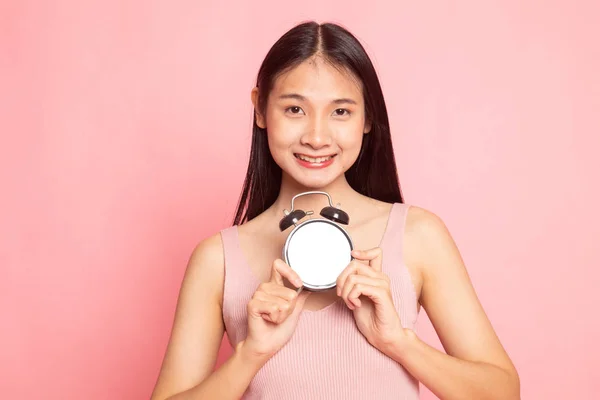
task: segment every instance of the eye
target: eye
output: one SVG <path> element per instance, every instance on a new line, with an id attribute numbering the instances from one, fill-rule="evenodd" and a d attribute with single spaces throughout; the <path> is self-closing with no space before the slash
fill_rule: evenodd
<path id="1" fill-rule="evenodd" d="M 297 106 L 292 106 L 285 109 L 286 114 L 287 112 L 291 112 L 291 114 L 299 115 L 301 111 L 302 112 L 303 112 L 301 108 Z"/>
<path id="2" fill-rule="evenodd" d="M 349 115 L 352 113 L 349 110 L 340 108 L 335 110 L 334 113 L 337 116 L 342 116 Z"/>

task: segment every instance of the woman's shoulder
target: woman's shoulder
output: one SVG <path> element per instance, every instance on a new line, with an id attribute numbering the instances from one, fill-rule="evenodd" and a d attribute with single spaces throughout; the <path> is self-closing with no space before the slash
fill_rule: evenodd
<path id="1" fill-rule="evenodd" d="M 202 262 L 209 261 L 212 263 L 223 261 L 224 258 L 222 248 L 223 248 L 222 239 L 222 231 L 214 232 L 207 237 L 198 242 L 193 249 L 190 258 L 190 264 L 197 264 Z"/>
<path id="2" fill-rule="evenodd" d="M 406 213 L 406 225 L 405 230 L 407 234 L 416 238 L 424 245 L 434 245 L 441 240 L 447 240 L 446 236 L 449 234 L 446 225 L 440 216 L 430 210 L 414 204 L 405 204 L 403 203 L 407 210 Z"/>
<path id="3" fill-rule="evenodd" d="M 411 204 L 406 206 L 408 207 L 405 226 L 405 239 L 408 259 L 411 264 L 418 267 L 422 272 L 426 272 L 434 265 L 439 265 L 439 260 L 452 252 L 456 251 L 456 246 L 452 237 L 443 219 L 436 213 L 420 206 Z"/>
<path id="4" fill-rule="evenodd" d="M 438 235 L 442 231 L 446 229 L 445 223 L 439 215 L 430 210 L 414 204 L 401 203 L 407 209 L 406 213 L 406 228 L 407 232 L 421 236 L 424 238 L 430 238 L 434 235 Z"/>
<path id="5" fill-rule="evenodd" d="M 202 289 L 210 292 L 209 295 L 214 295 L 215 300 L 221 302 L 222 292 L 224 281 L 224 259 L 223 244 L 221 234 L 221 230 L 199 241 L 192 250 L 186 269 L 184 279 L 184 284 L 194 285 L 201 283 Z"/>

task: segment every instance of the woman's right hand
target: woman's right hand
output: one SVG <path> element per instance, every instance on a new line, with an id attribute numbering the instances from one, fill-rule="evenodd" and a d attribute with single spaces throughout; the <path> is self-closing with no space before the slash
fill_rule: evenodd
<path id="1" fill-rule="evenodd" d="M 302 281 L 295 271 L 281 259 L 277 259 L 273 262 L 270 281 L 260 284 L 247 306 L 248 324 L 248 333 L 243 345 L 245 351 L 249 354 L 263 358 L 269 358 L 282 348 L 290 339 L 296 328 L 301 311 L 310 292 L 302 291 L 298 294 L 297 290 L 285 287 L 283 280 L 284 276 L 291 283 L 299 289 L 302 285 Z"/>

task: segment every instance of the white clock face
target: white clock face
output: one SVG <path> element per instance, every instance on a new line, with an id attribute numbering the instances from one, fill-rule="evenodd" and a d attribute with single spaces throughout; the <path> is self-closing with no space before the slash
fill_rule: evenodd
<path id="1" fill-rule="evenodd" d="M 308 221 L 290 234 L 284 250 L 288 263 L 298 274 L 308 289 L 323 290 L 334 287 L 337 279 L 341 272 L 347 267 L 351 260 L 352 245 L 350 239 L 340 227 L 328 221 L 319 219 Z"/>

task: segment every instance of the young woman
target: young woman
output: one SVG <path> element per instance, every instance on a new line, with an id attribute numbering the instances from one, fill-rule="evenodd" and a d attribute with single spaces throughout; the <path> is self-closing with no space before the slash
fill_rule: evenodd
<path id="1" fill-rule="evenodd" d="M 191 255 L 181 289 L 172 334 L 152 399 L 418 399 L 420 381 L 441 399 L 519 399 L 519 375 L 497 337 L 475 293 L 455 243 L 440 218 L 425 209 L 404 204 L 399 186 L 385 102 L 374 67 L 362 46 L 353 35 L 338 25 L 309 23 L 296 26 L 277 41 L 266 56 L 251 94 L 255 112 L 250 162 L 233 226 L 202 241 Z M 296 291 L 302 284 L 297 274 L 279 258 L 288 232 L 279 231 L 279 223 L 293 196 L 309 190 L 325 190 L 352 217 L 347 229 L 358 251 L 353 252 L 354 259 L 340 275 L 335 288 L 324 292 Z M 440 352 L 420 340 L 413 330 L 421 304 L 426 310 L 447 353 Z M 217 371 L 213 370 L 224 331 L 234 347 L 234 354 Z M 294 208 L 317 211 L 327 205 L 324 196 L 303 196 L 296 199 Z"/>

